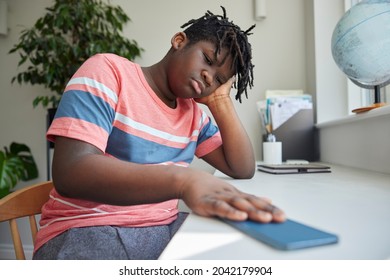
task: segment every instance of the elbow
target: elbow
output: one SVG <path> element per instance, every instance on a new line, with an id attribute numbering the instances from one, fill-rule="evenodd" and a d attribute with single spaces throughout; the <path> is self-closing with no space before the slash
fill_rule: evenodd
<path id="1" fill-rule="evenodd" d="M 246 174 L 243 179 L 252 179 L 254 177 L 255 173 L 255 168 L 252 168 L 251 171 Z"/>
<path id="2" fill-rule="evenodd" d="M 230 176 L 235 179 L 250 179 L 254 177 L 256 168 L 254 166 L 250 168 L 246 168 L 245 170 L 241 170 L 237 172 L 233 172 Z"/>
<path id="3" fill-rule="evenodd" d="M 251 173 L 241 174 L 237 175 L 239 176 L 235 176 L 232 178 L 237 179 L 251 179 L 253 178 L 255 173 L 253 172 L 249 172 Z"/>

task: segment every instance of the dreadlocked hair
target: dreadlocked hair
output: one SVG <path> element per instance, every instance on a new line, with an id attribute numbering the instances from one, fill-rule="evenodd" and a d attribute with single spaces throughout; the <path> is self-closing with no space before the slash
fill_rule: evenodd
<path id="1" fill-rule="evenodd" d="M 232 67 L 237 77 L 233 87 L 237 89 L 235 97 L 241 104 L 242 100 L 241 95 L 245 93 L 246 98 L 248 98 L 247 91 L 247 87 L 252 88 L 253 84 L 253 70 L 254 66 L 251 61 L 252 57 L 251 45 L 250 44 L 247 37 L 253 33 L 250 33 L 255 26 L 253 24 L 248 30 L 244 31 L 227 18 L 225 8 L 221 6 L 224 15 L 215 15 L 208 10 L 205 15 L 197 19 L 193 19 L 182 25 L 181 28 L 187 28 L 183 31 L 187 36 L 189 40 L 189 46 L 200 41 L 208 41 L 216 45 L 215 56 L 224 48 L 228 49 L 233 59 Z"/>

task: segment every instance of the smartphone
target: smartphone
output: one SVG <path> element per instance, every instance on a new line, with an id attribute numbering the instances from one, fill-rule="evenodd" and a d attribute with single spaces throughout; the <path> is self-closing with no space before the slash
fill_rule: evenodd
<path id="1" fill-rule="evenodd" d="M 324 245 L 338 243 L 338 236 L 332 233 L 326 232 L 298 222 L 288 219 L 282 223 L 267 223 L 265 224 L 249 220 L 240 222 L 228 220 L 229 219 L 220 219 L 224 222 L 246 234 L 252 237 L 277 249 L 284 250 L 292 250 Z"/>

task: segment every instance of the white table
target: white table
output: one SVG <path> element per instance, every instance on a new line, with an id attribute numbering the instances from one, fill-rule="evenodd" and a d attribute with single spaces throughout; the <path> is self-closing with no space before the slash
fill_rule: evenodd
<path id="1" fill-rule="evenodd" d="M 212 218 L 205 218 L 191 213 L 162 254 L 160 259 L 266 259 L 270 260 L 291 259 L 339 260 L 344 259 L 390 259 L 390 175 L 331 165 L 332 173 L 310 174 L 275 175 L 257 171 L 255 177 L 249 180 L 234 180 L 216 171 L 215 175 L 229 182 L 244 191 L 258 195 L 271 198 L 274 204 L 283 209 L 289 218 L 338 235 L 339 243 L 331 245 L 292 251 L 281 251 L 268 246 L 245 235 L 224 223 Z"/>

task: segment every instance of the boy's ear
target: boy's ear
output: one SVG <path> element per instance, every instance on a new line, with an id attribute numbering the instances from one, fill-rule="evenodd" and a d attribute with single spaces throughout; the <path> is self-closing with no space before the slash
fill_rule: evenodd
<path id="1" fill-rule="evenodd" d="M 187 37 L 185 33 L 183 32 L 178 32 L 173 36 L 171 40 L 171 44 L 173 49 L 178 49 L 185 45 L 187 41 Z"/>

